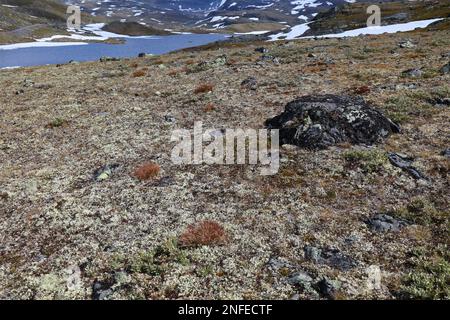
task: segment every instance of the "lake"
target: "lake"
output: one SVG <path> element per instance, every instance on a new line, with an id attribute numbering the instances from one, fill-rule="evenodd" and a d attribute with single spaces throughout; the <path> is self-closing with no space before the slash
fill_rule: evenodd
<path id="1" fill-rule="evenodd" d="M 130 37 L 124 38 L 125 44 L 115 44 L 99 43 L 75 44 L 71 45 L 67 43 L 60 46 L 52 46 L 50 42 L 45 42 L 43 47 L 33 46 L 42 44 L 30 43 L 30 47 L 0 46 L 0 68 L 34 66 L 41 65 L 66 63 L 72 60 L 79 61 L 94 61 L 103 56 L 108 56 L 121 58 L 132 57 L 137 57 L 138 53 L 158 54 L 162 54 L 185 48 L 199 46 L 220 40 L 226 39 L 228 35 L 218 34 L 179 34 L 179 35 L 144 37 Z"/>

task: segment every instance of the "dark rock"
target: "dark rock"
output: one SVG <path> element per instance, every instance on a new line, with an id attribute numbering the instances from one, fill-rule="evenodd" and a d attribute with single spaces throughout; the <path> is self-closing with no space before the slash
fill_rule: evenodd
<path id="1" fill-rule="evenodd" d="M 450 106 L 450 98 L 434 97 L 432 98 L 427 99 L 427 102 L 434 105 L 435 106 Z"/>
<path id="2" fill-rule="evenodd" d="M 450 73 L 450 62 L 448 63 L 441 68 L 440 71 L 442 74 L 446 74 Z"/>
<path id="3" fill-rule="evenodd" d="M 263 54 L 268 52 L 268 49 L 264 47 L 259 47 L 255 49 L 255 52 L 263 53 Z"/>
<path id="4" fill-rule="evenodd" d="M 171 123 L 175 123 L 176 121 L 175 117 L 171 115 L 165 115 L 164 118 L 165 121 Z"/>
<path id="5" fill-rule="evenodd" d="M 329 95 L 303 96 L 287 104 L 283 113 L 271 119 L 266 120 L 265 125 L 270 129 L 280 129 L 280 144 L 290 144 L 309 149 L 323 149 L 336 144 L 345 142 L 370 145 L 382 140 L 391 134 L 400 132 L 399 126 L 394 123 L 380 112 L 372 108 L 360 97 Z"/>
<path id="6" fill-rule="evenodd" d="M 340 283 L 337 281 L 330 280 L 326 278 L 322 278 L 317 284 L 317 287 L 320 293 L 327 298 L 332 299 L 336 299 L 336 294 L 338 291 L 340 287 Z"/>
<path id="7" fill-rule="evenodd" d="M 413 178 L 418 179 L 427 179 L 422 173 L 412 166 L 414 159 L 410 157 L 404 156 L 394 153 L 388 153 L 388 158 L 391 164 L 402 169 L 410 174 Z"/>
<path id="8" fill-rule="evenodd" d="M 248 77 L 248 78 L 242 81 L 241 86 L 251 90 L 256 90 L 257 88 L 257 82 L 256 78 L 252 77 Z"/>
<path id="9" fill-rule="evenodd" d="M 264 61 L 273 61 L 274 57 L 270 55 L 263 55 L 261 56 L 260 56 L 259 60 Z"/>
<path id="10" fill-rule="evenodd" d="M 275 57 L 271 55 L 263 55 L 257 59 L 261 62 L 271 62 L 278 65 L 279 63 L 280 65 L 280 61 L 278 57 Z"/>
<path id="11" fill-rule="evenodd" d="M 441 152 L 441 155 L 445 157 L 450 158 L 450 148 L 448 148 L 444 150 Z"/>
<path id="12" fill-rule="evenodd" d="M 16 91 L 15 94 L 18 95 L 25 93 L 24 92 L 24 90 L 22 89 L 20 89 Z"/>
<path id="13" fill-rule="evenodd" d="M 167 187 L 173 185 L 175 181 L 174 181 L 173 177 L 167 176 L 165 177 L 163 177 L 156 182 L 155 185 L 155 186 L 160 187 Z"/>
<path id="14" fill-rule="evenodd" d="M 392 216 L 385 214 L 378 214 L 373 217 L 367 220 L 366 222 L 369 227 L 372 231 L 379 232 L 389 232 L 387 231 L 397 232 L 403 227 L 407 226 L 408 224 L 407 222 L 399 219 L 393 218 Z"/>
<path id="15" fill-rule="evenodd" d="M 423 73 L 420 69 L 416 68 L 411 68 L 413 69 L 409 69 L 402 72 L 402 76 L 406 77 L 417 78 L 421 77 Z"/>
<path id="16" fill-rule="evenodd" d="M 106 282 L 95 281 L 92 288 L 92 299 L 95 300 L 104 300 L 108 298 L 113 292 L 111 288 L 111 284 Z"/>
<path id="17" fill-rule="evenodd" d="M 409 18 L 409 14 L 405 12 L 399 12 L 401 13 L 394 14 L 384 18 L 384 20 L 386 20 L 394 22 L 399 22 L 407 20 Z"/>
<path id="18" fill-rule="evenodd" d="M 312 53 L 310 53 L 309 52 L 308 57 L 312 58 L 316 58 L 316 55 Z"/>
<path id="19" fill-rule="evenodd" d="M 305 258 L 314 262 L 314 263 L 327 265 L 334 268 L 344 271 L 349 270 L 357 266 L 357 262 L 353 258 L 342 253 L 339 250 L 326 248 L 327 249 L 320 249 L 315 247 L 309 246 L 304 247 L 305 254 Z"/>
<path id="20" fill-rule="evenodd" d="M 104 56 L 100 58 L 99 61 L 102 62 L 118 61 L 120 61 L 120 59 L 118 58 L 106 56 Z"/>

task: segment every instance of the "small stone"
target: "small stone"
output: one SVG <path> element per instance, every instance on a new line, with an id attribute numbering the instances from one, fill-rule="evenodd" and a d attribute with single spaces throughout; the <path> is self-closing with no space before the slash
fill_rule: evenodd
<path id="1" fill-rule="evenodd" d="M 277 272 L 281 270 L 282 269 L 290 269 L 294 267 L 289 263 L 289 262 L 282 258 L 271 257 L 268 262 L 268 265 L 271 270 Z"/>
<path id="2" fill-rule="evenodd" d="M 450 72 L 450 62 L 448 63 L 441 68 L 440 71 L 443 74 L 449 74 Z"/>
<path id="3" fill-rule="evenodd" d="M 336 249 L 328 249 L 330 248 L 321 249 L 311 246 L 305 246 L 304 251 L 306 259 L 318 264 L 323 264 L 340 270 L 345 271 L 352 269 L 357 266 L 357 262 L 351 257 L 342 253 Z"/>
<path id="4" fill-rule="evenodd" d="M 288 283 L 294 286 L 299 286 L 303 287 L 310 284 L 313 280 L 314 279 L 305 272 L 297 272 L 293 274 L 287 279 Z"/>
<path id="5" fill-rule="evenodd" d="M 171 115 L 165 115 L 164 118 L 165 121 L 169 123 L 175 123 L 176 121 L 175 117 Z"/>
<path id="6" fill-rule="evenodd" d="M 293 295 L 288 299 L 293 300 L 300 300 L 300 295 L 299 294 L 295 294 Z"/>
<path id="7" fill-rule="evenodd" d="M 113 292 L 113 291 L 107 283 L 101 282 L 96 281 L 93 285 L 92 290 L 92 296 L 93 300 L 106 300 Z"/>
<path id="8" fill-rule="evenodd" d="M 34 81 L 33 81 L 29 79 L 24 79 L 23 84 L 22 82 L 24 88 L 25 87 L 30 87 L 34 86 Z"/>
<path id="9" fill-rule="evenodd" d="M 307 246 L 304 248 L 305 258 L 308 260 L 310 260 L 316 263 L 319 262 L 321 253 L 321 250 L 315 247 L 311 246 Z"/>
<path id="10" fill-rule="evenodd" d="M 109 165 L 109 164 L 105 166 L 96 170 L 94 173 L 94 179 L 97 181 L 103 181 L 109 179 L 112 174 L 114 170 L 115 170 L 120 166 L 117 164 L 113 164 Z"/>
<path id="11" fill-rule="evenodd" d="M 401 42 L 400 41 L 399 46 L 401 48 L 413 48 L 417 46 L 410 40 L 406 40 Z"/>
<path id="12" fill-rule="evenodd" d="M 336 280 L 330 280 L 326 278 L 322 278 L 317 284 L 320 293 L 327 298 L 331 299 L 335 299 L 336 298 L 336 294 L 340 287 L 340 282 Z"/>
<path id="13" fill-rule="evenodd" d="M 269 52 L 267 51 L 269 50 L 264 47 L 259 47 L 255 49 L 255 52 L 264 53 L 262 54 Z"/>
<path id="14" fill-rule="evenodd" d="M 423 74 L 423 73 L 420 69 L 416 68 L 411 68 L 413 69 L 409 69 L 402 72 L 402 76 L 407 77 L 418 78 L 422 76 Z"/>
<path id="15" fill-rule="evenodd" d="M 377 232 L 396 232 L 400 231 L 401 228 L 407 225 L 406 221 L 401 220 L 393 218 L 392 216 L 385 214 L 378 214 L 373 217 L 367 220 L 367 222 L 366 222 L 371 230 Z"/>
<path id="16" fill-rule="evenodd" d="M 257 86 L 257 82 L 256 78 L 252 77 L 248 77 L 248 78 L 242 81 L 241 86 L 246 88 L 250 90 L 256 90 L 258 85 Z"/>
<path id="17" fill-rule="evenodd" d="M 427 178 L 418 170 L 414 167 L 413 168 L 412 164 L 414 160 L 413 158 L 402 155 L 395 153 L 388 153 L 388 158 L 391 164 L 402 169 L 403 170 L 407 172 L 415 179 L 422 179 L 427 180 Z"/>
<path id="18" fill-rule="evenodd" d="M 142 52 L 143 53 L 139 53 L 138 56 L 140 58 L 152 57 L 154 55 L 146 53 Z"/>
<path id="19" fill-rule="evenodd" d="M 441 152 L 441 155 L 447 158 L 450 158 L 450 148 L 448 148 L 446 149 Z"/>
<path id="20" fill-rule="evenodd" d="M 99 61 L 102 62 L 118 61 L 120 61 L 120 59 L 115 57 L 104 56 L 100 58 Z"/>
<path id="21" fill-rule="evenodd" d="M 115 284 L 120 285 L 126 284 L 126 283 L 130 282 L 130 276 L 127 272 L 123 271 L 116 271 L 114 274 L 114 278 Z"/>

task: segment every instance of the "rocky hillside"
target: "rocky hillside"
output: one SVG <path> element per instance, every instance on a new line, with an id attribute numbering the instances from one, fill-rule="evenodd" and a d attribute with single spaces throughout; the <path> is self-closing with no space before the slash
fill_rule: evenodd
<path id="1" fill-rule="evenodd" d="M 449 204 L 450 34 L 448 30 L 422 30 L 409 33 L 338 39 L 310 39 L 286 42 L 216 44 L 155 57 L 49 66 L 0 71 L 0 182 L 0 298 L 69 299 L 206 299 L 339 299 L 362 298 L 385 299 L 449 299 L 450 262 L 448 246 Z M 280 127 L 283 132 L 279 173 L 262 177 L 256 165 L 175 165 L 171 160 L 171 135 L 174 129 L 191 129 L 197 120 L 217 138 L 225 128 L 251 128 Z"/>
<path id="2" fill-rule="evenodd" d="M 104 16 L 118 20 L 135 21 L 163 28 L 206 29 L 227 32 L 248 32 L 265 30 L 266 31 L 278 30 L 304 22 L 312 20 L 317 14 L 342 5 L 356 2 L 352 0 L 331 0 L 327 1 L 313 0 L 245 0 L 241 1 L 223 0 L 197 0 L 165 1 L 153 0 L 141 1 L 129 0 L 125 1 L 117 0 L 98 1 L 94 0 L 74 0 L 67 3 L 76 3 L 83 7 L 84 11 L 95 16 Z M 364 0 L 366 3 L 383 1 Z"/>
<path id="3" fill-rule="evenodd" d="M 427 1 L 398 1 L 382 3 L 378 4 L 381 10 L 381 21 L 382 25 L 386 25 L 438 18 L 447 18 L 438 24 L 441 29 L 449 29 L 450 6 L 447 0 L 429 0 Z M 309 25 L 310 29 L 304 34 L 305 36 L 312 35 L 332 34 L 354 29 L 366 27 L 368 15 L 366 13 L 367 4 L 363 3 L 354 3 L 354 4 L 342 6 L 330 11 L 320 13 Z"/>
<path id="4" fill-rule="evenodd" d="M 67 34 L 66 29 L 66 22 L 67 16 L 66 14 L 67 6 L 56 0 L 0 0 L 0 43 L 30 42 L 37 38 L 41 38 L 57 34 Z M 82 19 L 84 23 L 99 21 L 89 15 L 83 14 Z"/>

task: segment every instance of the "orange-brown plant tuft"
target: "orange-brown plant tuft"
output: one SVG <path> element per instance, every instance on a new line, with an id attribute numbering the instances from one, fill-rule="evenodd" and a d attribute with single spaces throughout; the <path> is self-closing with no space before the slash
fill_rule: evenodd
<path id="1" fill-rule="evenodd" d="M 205 93 L 213 91 L 213 85 L 209 84 L 202 84 L 198 86 L 194 91 L 195 94 Z"/>
<path id="2" fill-rule="evenodd" d="M 149 162 L 151 163 L 146 163 L 142 165 L 135 169 L 134 174 L 135 177 L 140 180 L 147 180 L 155 177 L 159 174 L 160 170 L 160 166 L 157 164 L 153 163 Z"/>
<path id="3" fill-rule="evenodd" d="M 145 69 L 139 69 L 141 70 L 137 70 L 132 73 L 132 77 L 136 78 L 137 77 L 142 77 L 146 75 L 147 74 L 147 70 Z"/>
<path id="4" fill-rule="evenodd" d="M 169 77 L 170 76 L 175 76 L 179 74 L 177 73 L 181 72 L 177 69 L 174 69 L 168 72 Z"/>
<path id="5" fill-rule="evenodd" d="M 178 241 L 181 247 L 195 247 L 205 245 L 222 245 L 226 243 L 228 237 L 223 227 L 218 223 L 214 221 L 209 220 L 205 220 L 195 224 L 189 225 L 186 230 L 179 236 Z"/>
<path id="6" fill-rule="evenodd" d="M 204 112 L 210 112 L 215 110 L 216 109 L 213 103 L 211 103 L 207 104 L 204 108 Z"/>

